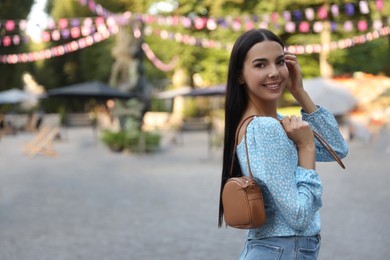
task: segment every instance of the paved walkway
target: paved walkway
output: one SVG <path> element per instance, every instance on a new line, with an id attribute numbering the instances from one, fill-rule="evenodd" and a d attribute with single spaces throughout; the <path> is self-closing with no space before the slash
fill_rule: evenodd
<path id="1" fill-rule="evenodd" d="M 181 143 L 173 145 L 165 140 L 161 152 L 148 155 L 122 154 L 113 153 L 95 139 L 91 128 L 74 128 L 67 131 L 67 140 L 54 142 L 59 157 L 51 158 L 40 156 L 29 159 L 21 153 L 23 145 L 34 137 L 29 134 L 4 137 L 0 142 L 0 260 L 102 259 L 113 260 L 131 259 L 140 260 L 158 259 L 221 260 L 237 259 L 245 239 L 245 232 L 228 228 L 217 229 L 217 211 L 221 162 L 221 151 L 208 151 L 206 132 L 184 133 Z M 384 144 L 366 146 L 357 142 L 351 144 L 351 153 L 345 161 L 347 168 L 344 174 L 336 163 L 319 164 L 318 168 L 325 186 L 324 205 L 322 210 L 323 228 L 323 240 L 320 259 L 325 260 L 331 259 L 350 260 L 362 259 L 379 260 L 387 259 L 390 252 L 389 246 L 390 226 L 388 219 L 390 212 L 389 170 L 390 154 L 386 153 Z"/>

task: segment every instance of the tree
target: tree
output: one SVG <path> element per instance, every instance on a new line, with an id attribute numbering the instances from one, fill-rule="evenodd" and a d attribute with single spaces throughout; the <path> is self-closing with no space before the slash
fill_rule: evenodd
<path id="1" fill-rule="evenodd" d="M 0 63 L 0 90 L 6 90 L 12 88 L 18 88 L 22 87 L 22 74 L 31 68 L 31 64 L 4 64 Z M 2 0 L 0 3 L 0 18 L 1 22 L 8 20 L 14 20 L 18 21 L 27 18 L 34 0 Z M 28 51 L 29 49 L 27 45 L 19 44 L 21 45 L 12 45 L 8 47 L 0 46 L 0 55 L 4 54 L 19 53 Z M 22 33 L 17 24 L 12 32 L 8 32 L 2 25 L 0 28 L 0 41 L 2 41 L 4 36 L 11 35 L 21 35 Z"/>

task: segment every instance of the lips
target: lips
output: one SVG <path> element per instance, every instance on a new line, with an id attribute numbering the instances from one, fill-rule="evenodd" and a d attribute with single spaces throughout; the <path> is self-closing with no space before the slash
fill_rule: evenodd
<path id="1" fill-rule="evenodd" d="M 280 83 L 267 83 L 269 84 L 264 84 L 262 85 L 268 89 L 272 90 L 276 90 L 280 88 Z"/>

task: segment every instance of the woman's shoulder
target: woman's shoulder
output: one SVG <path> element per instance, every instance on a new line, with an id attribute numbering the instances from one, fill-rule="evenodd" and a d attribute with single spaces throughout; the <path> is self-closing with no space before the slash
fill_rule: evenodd
<path id="1" fill-rule="evenodd" d="M 255 116 L 248 126 L 249 128 L 262 129 L 275 129 L 275 127 L 281 127 L 280 121 L 272 117 L 256 116 Z M 279 117 L 278 119 L 280 119 Z"/>
<path id="2" fill-rule="evenodd" d="M 246 132 L 249 147 L 250 146 L 257 143 L 261 147 L 269 147 L 276 144 L 280 144 L 284 143 L 284 141 L 288 139 L 282 125 L 279 120 L 272 117 L 255 116 L 251 122 L 248 125 Z"/>
<path id="3" fill-rule="evenodd" d="M 249 124 L 246 131 L 248 135 L 249 136 L 253 135 L 260 139 L 265 138 L 267 139 L 271 136 L 279 136 L 284 134 L 285 133 L 280 121 L 272 117 L 255 116 L 251 122 Z"/>

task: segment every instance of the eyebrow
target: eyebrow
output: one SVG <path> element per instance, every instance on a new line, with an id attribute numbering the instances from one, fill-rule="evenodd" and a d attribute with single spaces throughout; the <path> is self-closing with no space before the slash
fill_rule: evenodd
<path id="1" fill-rule="evenodd" d="M 259 62 L 264 62 L 269 61 L 265 58 L 257 58 L 253 60 L 252 63 Z M 277 60 L 281 60 L 280 59 L 284 58 L 285 55 L 283 54 L 279 56 L 275 59 Z"/>

